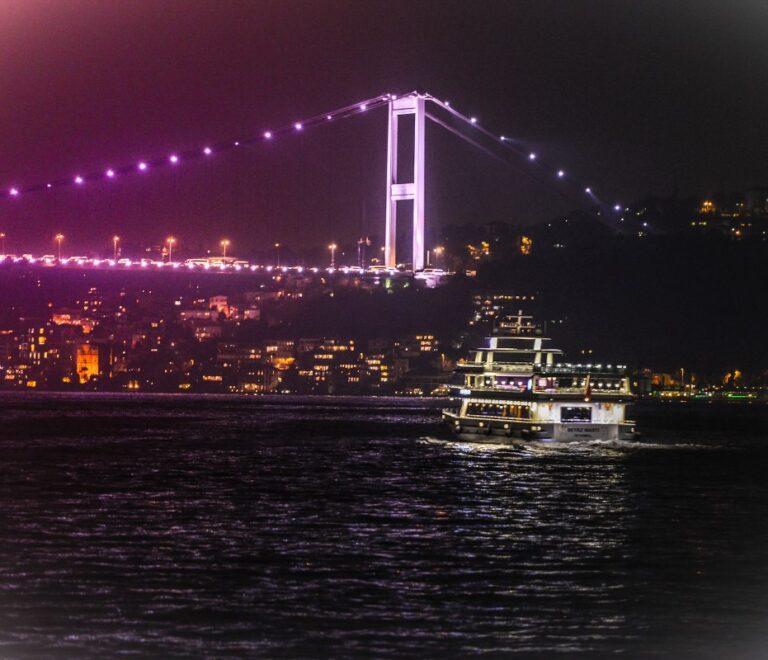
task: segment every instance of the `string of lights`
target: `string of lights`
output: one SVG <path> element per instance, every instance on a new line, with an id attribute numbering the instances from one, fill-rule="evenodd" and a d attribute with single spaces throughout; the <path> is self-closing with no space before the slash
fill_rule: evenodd
<path id="1" fill-rule="evenodd" d="M 130 175 L 146 174 L 151 171 L 163 168 L 177 167 L 186 162 L 208 158 L 220 153 L 243 147 L 269 142 L 281 136 L 302 131 L 320 125 L 346 119 L 387 104 L 396 99 L 396 95 L 387 93 L 364 100 L 254 134 L 207 144 L 201 147 L 189 148 L 97 171 L 89 171 L 26 186 L 14 185 L 0 191 L 0 199 L 18 199 L 30 193 L 42 192 L 65 187 L 80 187 L 90 183 L 111 181 Z M 550 165 L 534 151 L 527 149 L 517 140 L 491 131 L 482 125 L 476 117 L 466 115 L 457 110 L 448 102 L 425 93 L 423 97 L 434 103 L 451 115 L 529 164 L 531 169 L 515 168 L 542 183 L 551 184 L 558 193 L 567 197 L 569 192 L 577 190 L 588 197 L 591 203 L 604 208 L 608 206 L 600 201 L 591 185 L 582 185 L 562 168 Z M 512 164 L 491 151 L 469 136 L 462 133 L 430 113 L 426 113 L 429 119 L 500 161 L 508 165 Z M 622 211 L 622 204 L 615 203 L 612 208 L 617 212 Z M 536 172 L 546 172 L 547 178 L 537 177 Z"/>
<path id="2" fill-rule="evenodd" d="M 593 204 L 603 208 L 610 208 L 617 213 L 623 211 L 623 206 L 617 202 L 611 206 L 601 201 L 597 196 L 592 186 L 578 181 L 567 173 L 565 169 L 549 164 L 536 152 L 526 148 L 519 140 L 511 138 L 504 134 L 494 133 L 480 124 L 477 117 L 465 115 L 454 108 L 449 101 L 442 100 L 427 94 L 428 99 L 465 124 L 516 155 L 533 166 L 549 175 L 549 183 L 553 184 L 555 190 L 562 193 L 562 189 L 554 185 L 560 182 L 572 190 L 580 191 L 581 194 L 587 196 Z M 443 127 L 447 127 L 444 123 L 440 122 Z"/>
<path id="3" fill-rule="evenodd" d="M 522 166 L 528 163 L 515 163 L 493 151 L 480 143 L 471 137 L 432 114 L 427 112 L 426 117 L 447 131 L 481 151 L 490 157 L 506 166 L 511 167 L 517 172 L 543 185 L 548 185 L 553 188 L 554 192 L 565 199 L 572 200 L 576 197 L 563 188 L 556 186 L 550 186 L 551 182 L 545 180 L 533 170 Z"/>
<path id="4" fill-rule="evenodd" d="M 122 177 L 130 175 L 145 174 L 161 168 L 177 167 L 186 162 L 205 159 L 220 153 L 248 146 L 269 142 L 283 135 L 300 132 L 317 125 L 326 124 L 352 117 L 389 103 L 394 95 L 384 94 L 313 116 L 254 134 L 207 144 L 201 147 L 189 148 L 119 166 L 107 167 L 102 170 L 76 173 L 69 177 L 59 178 L 26 186 L 12 185 L 0 192 L 0 199 L 18 199 L 30 193 L 42 192 L 65 187 L 81 187 L 89 183 L 113 181 Z"/>

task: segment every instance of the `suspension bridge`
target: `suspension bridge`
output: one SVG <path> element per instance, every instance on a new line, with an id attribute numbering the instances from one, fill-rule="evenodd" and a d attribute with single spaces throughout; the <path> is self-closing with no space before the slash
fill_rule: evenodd
<path id="1" fill-rule="evenodd" d="M 425 201 L 425 188 L 428 177 L 425 154 L 426 122 L 430 121 L 498 161 L 518 167 L 525 162 L 528 175 L 552 187 L 557 193 L 611 214 L 617 214 L 625 209 L 620 203 L 607 204 L 599 199 L 593 187 L 572 176 L 564 166 L 554 164 L 516 139 L 494 131 L 480 123 L 476 117 L 462 113 L 446 101 L 427 93 L 415 91 L 399 95 L 387 93 L 257 133 L 207 144 L 201 147 L 182 149 L 156 157 L 99 170 L 85 170 L 66 177 L 25 185 L 12 184 L 0 193 L 0 201 L 7 204 L 22 204 L 25 198 L 63 188 L 107 187 L 128 176 L 147 176 L 162 168 L 180 168 L 189 161 L 214 158 L 232 151 L 276 140 L 285 135 L 307 131 L 319 125 L 340 121 L 381 108 L 388 112 L 386 178 L 381 189 L 386 199 L 383 229 L 382 261 L 371 268 L 375 272 L 421 272 L 429 269 L 429 251 L 425 243 L 425 224 L 429 217 Z M 277 264 L 252 263 L 225 256 L 229 241 L 222 241 L 223 254 L 219 257 L 173 260 L 174 237 L 166 238 L 160 259 L 120 259 L 119 236 L 112 236 L 113 253 L 105 257 L 62 257 L 63 234 L 56 234 L 56 255 L 9 254 L 6 250 L 7 235 L 0 226 L 0 262 L 22 262 L 53 267 L 84 267 L 171 270 L 185 269 L 232 273 L 246 273 L 275 268 L 288 269 Z M 411 246 L 405 254 L 398 252 L 398 237 L 404 221 L 410 224 Z M 414 137 L 407 142 L 413 153 L 403 153 L 401 141 L 403 122 L 412 122 L 408 132 Z M 333 272 L 336 268 L 336 244 L 329 244 L 330 262 L 324 269 Z M 410 203 L 410 218 L 402 213 L 405 201 Z M 356 267 L 365 269 L 366 265 L 359 259 Z M 317 272 L 321 267 L 317 265 L 307 270 Z"/>

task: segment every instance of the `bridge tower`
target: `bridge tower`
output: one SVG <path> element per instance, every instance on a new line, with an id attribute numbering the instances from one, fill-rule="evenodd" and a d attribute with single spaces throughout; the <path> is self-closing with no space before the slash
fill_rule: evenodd
<path id="1" fill-rule="evenodd" d="M 412 266 L 414 271 L 423 269 L 425 252 L 424 237 L 425 132 L 425 97 L 417 93 L 413 93 L 389 101 L 387 169 L 387 185 L 385 247 L 385 264 L 394 268 L 397 264 L 396 246 L 397 228 L 397 201 L 413 200 L 413 213 Z M 415 124 L 414 134 L 413 181 L 406 183 L 398 182 L 398 121 L 402 115 L 413 115 Z"/>

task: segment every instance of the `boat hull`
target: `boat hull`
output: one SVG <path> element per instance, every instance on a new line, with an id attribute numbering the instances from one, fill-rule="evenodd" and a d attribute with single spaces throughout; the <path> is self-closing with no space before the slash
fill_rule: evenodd
<path id="1" fill-rule="evenodd" d="M 535 423 L 495 418 L 480 419 L 460 416 L 455 412 L 445 410 L 442 416 L 444 422 L 455 436 L 464 441 L 484 443 L 508 443 L 537 441 L 580 442 L 634 440 L 639 436 L 635 431 L 633 422 L 601 424 L 589 423 L 570 423 L 566 424 L 548 423 Z"/>

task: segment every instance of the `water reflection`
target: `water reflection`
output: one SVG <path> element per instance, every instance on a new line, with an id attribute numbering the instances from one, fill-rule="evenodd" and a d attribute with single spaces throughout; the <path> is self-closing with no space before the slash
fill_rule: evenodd
<path id="1" fill-rule="evenodd" d="M 264 399 L 94 396 L 40 398 L 4 397 L 0 403 L 0 654 L 5 657 L 50 656 L 110 656 L 122 651 L 150 657 L 192 657 L 229 655 L 413 655 L 518 654 L 548 657 L 563 651 L 599 656 L 622 651 L 633 658 L 673 648 L 677 656 L 705 657 L 734 647 L 746 652 L 760 648 L 768 605 L 764 561 L 766 507 L 765 452 L 755 444 L 738 445 L 718 433 L 676 434 L 670 444 L 663 426 L 641 446 L 477 446 L 436 440 L 436 412 L 419 402 L 334 399 Z"/>

